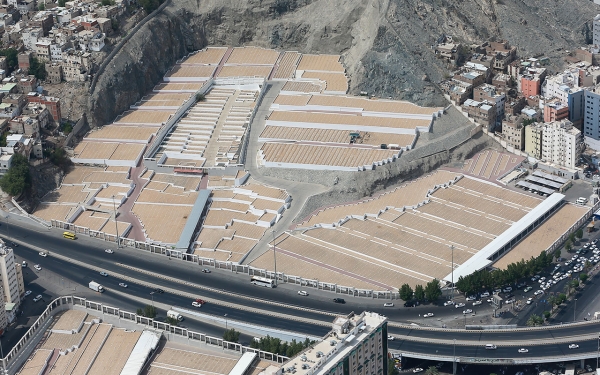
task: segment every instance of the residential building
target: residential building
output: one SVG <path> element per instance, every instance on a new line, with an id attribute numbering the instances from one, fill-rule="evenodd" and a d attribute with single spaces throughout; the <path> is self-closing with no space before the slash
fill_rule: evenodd
<path id="1" fill-rule="evenodd" d="M 543 123 L 539 123 L 535 122 L 525 127 L 525 140 L 524 151 L 532 157 L 538 159 L 542 159 L 542 143 L 543 127 Z"/>
<path id="2" fill-rule="evenodd" d="M 599 14 L 594 17 L 593 22 L 593 44 L 597 46 L 600 46 L 600 14 Z"/>
<path id="3" fill-rule="evenodd" d="M 497 70 L 504 71 L 508 66 L 516 57 L 516 47 L 511 47 L 507 41 L 502 41 L 500 42 L 490 42 L 486 48 L 486 52 L 487 56 L 493 58 L 493 62 L 492 67 Z"/>
<path id="4" fill-rule="evenodd" d="M 27 94 L 28 93 L 36 90 L 38 86 L 38 82 L 36 77 L 32 75 L 21 75 L 17 82 L 18 88 L 19 93 L 23 94 Z"/>
<path id="5" fill-rule="evenodd" d="M 542 137 L 542 161 L 549 162 L 573 169 L 576 167 L 579 158 L 583 149 L 583 139 L 581 133 L 578 129 L 574 128 L 572 123 L 568 120 L 563 120 L 543 124 Z"/>
<path id="6" fill-rule="evenodd" d="M 51 64 L 46 66 L 47 76 L 47 80 L 52 84 L 58 84 L 62 82 L 63 78 L 63 74 L 62 65 L 58 63 L 53 63 Z"/>
<path id="7" fill-rule="evenodd" d="M 454 79 L 460 81 L 473 85 L 473 87 L 476 87 L 484 83 L 485 83 L 485 75 L 479 72 L 473 71 L 465 71 L 467 72 L 462 72 L 454 75 Z"/>
<path id="8" fill-rule="evenodd" d="M 39 128 L 47 128 L 49 124 L 54 122 L 51 115 L 49 110 L 48 110 L 46 105 L 33 102 L 29 102 L 22 110 L 22 114 L 34 119 L 39 123 Z"/>
<path id="9" fill-rule="evenodd" d="M 280 369 L 267 372 L 279 374 L 283 369 L 292 366 L 296 375 L 384 375 L 388 373 L 387 319 L 382 315 L 370 312 L 364 312 L 360 315 L 352 313 L 346 317 L 337 317 L 333 323 L 333 329 L 319 342 L 284 364 L 280 365 Z M 292 361 L 301 364 L 305 362 L 310 365 L 293 365 Z M 302 358 L 302 362 L 298 362 L 297 358 Z"/>
<path id="10" fill-rule="evenodd" d="M 50 47 L 52 43 L 51 41 L 45 38 L 40 40 L 35 43 L 35 48 L 34 50 L 36 58 L 41 62 L 49 62 L 51 59 L 51 52 Z"/>
<path id="11" fill-rule="evenodd" d="M 525 128 L 523 125 L 523 118 L 520 116 L 507 116 L 506 120 L 502 121 L 502 138 L 506 141 L 508 146 L 512 147 L 516 150 L 523 150 L 525 142 Z"/>
<path id="12" fill-rule="evenodd" d="M 579 129 L 583 132 L 584 107 L 585 107 L 585 90 L 579 87 L 570 89 L 568 95 L 568 103 L 569 115 L 568 119 Z"/>
<path id="13" fill-rule="evenodd" d="M 37 93 L 29 93 L 27 96 L 27 102 L 32 103 L 37 103 L 45 105 L 51 116 L 53 121 L 59 124 L 62 118 L 61 107 L 61 103 L 59 98 L 41 95 Z"/>
<path id="14" fill-rule="evenodd" d="M 31 51 L 35 51 L 35 45 L 39 39 L 44 36 L 43 29 L 36 27 L 32 28 L 28 28 L 23 30 L 21 34 L 23 42 L 27 50 Z"/>
<path id="15" fill-rule="evenodd" d="M 495 87 L 498 92 L 507 94 L 510 90 L 511 88 L 512 78 L 510 75 L 503 73 L 499 73 L 492 78 L 491 84 Z"/>
<path id="16" fill-rule="evenodd" d="M 451 100 L 455 102 L 457 105 L 461 105 L 468 99 L 472 98 L 473 89 L 473 85 L 459 80 L 452 79 L 448 81 L 443 81 L 440 85 L 443 91 L 449 95 Z"/>
<path id="17" fill-rule="evenodd" d="M 54 19 L 53 12 L 49 11 L 38 11 L 28 23 L 30 27 L 36 27 L 42 29 L 44 35 L 46 36 L 54 24 Z"/>
<path id="18" fill-rule="evenodd" d="M 4 241 L 0 240 L 0 276 L 4 294 L 4 302 L 9 303 L 20 304 L 20 295 L 18 281 L 15 266 L 15 259 L 13 249 L 7 246 Z M 9 322 L 13 320 L 9 316 Z"/>
<path id="19" fill-rule="evenodd" d="M 522 96 L 519 96 L 515 98 L 508 98 L 504 105 L 505 109 L 504 112 L 506 117 L 520 115 L 522 111 L 527 103 L 526 99 Z"/>
<path id="20" fill-rule="evenodd" d="M 26 72 L 29 70 L 30 64 L 30 52 L 26 51 L 26 52 L 18 54 L 18 63 L 19 69 L 20 69 Z"/>
<path id="21" fill-rule="evenodd" d="M 546 98 L 552 98 L 554 97 L 560 99 L 563 103 L 568 105 L 568 97 L 570 90 L 579 87 L 579 77 L 580 79 L 579 69 L 566 69 L 563 73 L 550 77 L 546 78 L 542 86 L 542 95 Z"/>
<path id="22" fill-rule="evenodd" d="M 10 132 L 14 134 L 23 134 L 27 136 L 39 136 L 40 128 L 39 122 L 34 118 L 25 115 L 21 115 L 14 118 L 9 121 Z"/>
<path id="23" fill-rule="evenodd" d="M 65 80 L 69 82 L 74 81 L 82 82 L 87 80 L 88 72 L 87 74 L 90 54 L 88 53 L 83 53 L 80 51 L 75 51 L 71 49 L 63 52 L 63 60 L 62 64 L 63 70 L 63 76 Z"/>
<path id="24" fill-rule="evenodd" d="M 496 122 L 496 127 L 501 128 L 502 120 L 504 117 L 504 107 L 506 100 L 506 95 L 497 91 L 495 87 L 489 84 L 483 84 L 479 86 L 474 88 L 473 93 L 473 99 L 480 102 L 485 101 L 489 102 L 494 104 L 497 112 L 495 120 Z"/>
<path id="25" fill-rule="evenodd" d="M 10 147 L 0 147 L 0 175 L 7 173 L 9 168 L 11 167 L 13 158 L 15 153 L 14 149 Z M 4 301 L 4 299 L 0 298 L 3 301 Z M 0 315 L 0 320 L 2 319 Z M 4 303 L 4 302 L 3 303 L 2 301 L 2 306 Z M 3 312 L 3 307 L 2 310 Z M 1 329 L 1 324 L 0 327 Z"/>
<path id="26" fill-rule="evenodd" d="M 568 105 L 562 103 L 559 99 L 555 98 L 551 98 L 545 102 L 544 107 L 544 122 L 551 122 L 558 121 L 564 119 L 568 119 L 569 115 L 569 110 Z"/>
<path id="27" fill-rule="evenodd" d="M 541 94 L 541 87 L 544 80 L 547 74 L 546 68 L 535 68 L 525 68 L 523 73 L 520 76 L 520 90 L 524 96 L 535 96 Z"/>
<path id="28" fill-rule="evenodd" d="M 464 102 L 463 109 L 467 114 L 471 119 L 472 117 L 475 122 L 484 126 L 490 131 L 494 131 L 496 124 L 496 116 L 497 112 L 494 103 L 486 102 L 479 102 L 472 99 L 469 99 Z"/>

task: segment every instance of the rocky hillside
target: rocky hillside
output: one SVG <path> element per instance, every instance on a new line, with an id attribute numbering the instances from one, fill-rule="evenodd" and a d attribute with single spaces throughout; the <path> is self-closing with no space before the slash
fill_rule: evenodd
<path id="1" fill-rule="evenodd" d="M 440 81 L 448 67 L 434 56 L 430 47 L 441 34 L 448 34 L 463 42 L 480 42 L 491 38 L 506 39 L 519 48 L 521 55 L 545 53 L 556 67 L 561 65 L 560 54 L 581 45 L 591 38 L 591 19 L 600 9 L 589 0 L 231 0 L 170 0 L 169 5 L 135 34 L 100 77 L 89 102 L 90 118 L 95 125 L 107 123 L 150 90 L 175 61 L 191 51 L 210 45 L 250 45 L 317 53 L 342 53 L 350 76 L 352 92 L 366 91 L 378 96 L 405 99 L 427 105 L 440 105 L 444 101 L 432 82 Z"/>

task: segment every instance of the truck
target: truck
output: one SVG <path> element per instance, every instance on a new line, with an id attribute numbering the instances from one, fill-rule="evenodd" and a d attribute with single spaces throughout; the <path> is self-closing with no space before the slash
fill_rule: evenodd
<path id="1" fill-rule="evenodd" d="M 178 321 L 182 321 L 183 320 L 183 316 L 179 313 L 173 310 L 168 310 L 167 313 L 167 317 L 178 320 Z"/>
<path id="2" fill-rule="evenodd" d="M 94 281 L 91 281 L 89 284 L 89 288 L 97 292 L 103 293 L 102 292 L 104 291 L 104 287 L 100 284 Z"/>

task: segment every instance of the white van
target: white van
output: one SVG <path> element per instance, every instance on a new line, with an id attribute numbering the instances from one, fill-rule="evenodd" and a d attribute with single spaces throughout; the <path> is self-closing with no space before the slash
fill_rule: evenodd
<path id="1" fill-rule="evenodd" d="M 493 350 L 497 349 L 496 345 L 492 344 L 486 344 L 485 349 L 489 350 Z"/>
<path id="2" fill-rule="evenodd" d="M 588 199 L 583 197 L 581 197 L 577 199 L 576 203 L 581 205 L 585 205 L 588 201 Z"/>

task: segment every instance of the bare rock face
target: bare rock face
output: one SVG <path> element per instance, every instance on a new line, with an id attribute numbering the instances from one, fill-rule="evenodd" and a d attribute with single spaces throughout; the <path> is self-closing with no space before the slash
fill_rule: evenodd
<path id="1" fill-rule="evenodd" d="M 169 0 L 168 6 L 136 32 L 100 76 L 89 101 L 90 120 L 95 125 L 107 124 L 153 87 L 176 61 L 191 52 L 209 45 L 251 45 L 310 53 L 342 53 L 351 81 L 350 92 L 366 91 L 377 96 L 409 100 L 424 105 L 441 105 L 445 102 L 435 85 L 448 70 L 447 64 L 435 58 L 431 47 L 442 34 L 452 35 L 458 41 L 468 43 L 505 39 L 519 48 L 519 53 L 524 56 L 542 53 L 550 57 L 553 65 L 559 67 L 562 63 L 560 54 L 591 41 L 591 20 L 600 8 L 587 0 L 272 0 Z"/>

